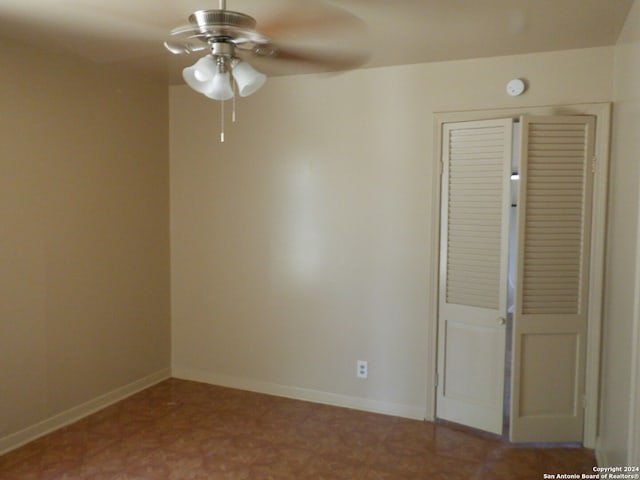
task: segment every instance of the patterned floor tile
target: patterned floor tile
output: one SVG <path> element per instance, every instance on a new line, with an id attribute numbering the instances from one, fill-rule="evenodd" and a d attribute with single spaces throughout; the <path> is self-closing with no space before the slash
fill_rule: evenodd
<path id="1" fill-rule="evenodd" d="M 496 437 L 479 434 L 454 426 L 423 422 L 259 394 L 182 380 L 170 379 L 0 457 L 0 479 L 5 480 L 202 480 L 422 480 L 463 480 L 539 479 L 543 473 L 589 473 L 595 464 L 593 452 L 578 448 L 528 448 L 512 445 Z"/>

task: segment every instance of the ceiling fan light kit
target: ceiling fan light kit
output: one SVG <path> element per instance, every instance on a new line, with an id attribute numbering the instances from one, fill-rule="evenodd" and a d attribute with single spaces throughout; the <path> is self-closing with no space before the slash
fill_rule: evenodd
<path id="1" fill-rule="evenodd" d="M 183 70 L 183 77 L 186 83 L 196 91 L 212 99 L 223 101 L 228 100 L 234 97 L 234 89 L 231 82 L 231 73 L 236 84 L 240 95 L 244 97 L 256 92 L 266 82 L 266 76 L 256 70 L 249 64 L 236 56 L 236 42 L 241 43 L 251 42 L 250 35 L 231 37 L 226 34 L 241 33 L 242 28 L 253 28 L 255 20 L 243 14 L 221 10 L 204 10 L 193 13 L 189 18 L 191 25 L 187 27 L 180 27 L 174 30 L 171 34 L 191 33 L 198 37 L 203 35 L 208 44 L 210 53 L 200 59 L 193 65 Z M 165 41 L 165 46 L 170 52 L 179 54 L 189 50 L 189 46 L 181 47 Z"/>

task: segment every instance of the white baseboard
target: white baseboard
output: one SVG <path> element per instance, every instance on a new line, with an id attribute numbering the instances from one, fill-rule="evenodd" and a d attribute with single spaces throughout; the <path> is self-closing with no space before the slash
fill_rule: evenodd
<path id="1" fill-rule="evenodd" d="M 64 426 L 74 422 L 153 385 L 170 378 L 171 370 L 167 368 L 159 371 L 81 404 L 31 426 L 4 437 L 0 438 L 0 455 L 23 445 Z"/>
<path id="2" fill-rule="evenodd" d="M 244 378 L 173 367 L 172 372 L 172 377 L 195 381 L 271 395 L 324 404 L 408 418 L 421 420 L 425 420 L 425 412 L 423 408 L 400 404 L 378 401 L 365 398 L 342 395 L 304 388 L 283 385 Z"/>
<path id="3" fill-rule="evenodd" d="M 610 466 L 609 462 L 608 461 L 606 452 L 602 449 L 600 440 L 600 436 L 596 440 L 596 444 L 595 453 L 597 466 L 603 467 Z"/>

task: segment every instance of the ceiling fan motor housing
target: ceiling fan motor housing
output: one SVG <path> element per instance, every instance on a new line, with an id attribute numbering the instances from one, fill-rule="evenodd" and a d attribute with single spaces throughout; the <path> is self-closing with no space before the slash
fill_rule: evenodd
<path id="1" fill-rule="evenodd" d="M 204 31 L 217 27 L 231 27 L 245 29 L 254 29 L 256 25 L 256 20 L 252 17 L 242 13 L 225 10 L 202 10 L 192 13 L 189 17 L 190 23 L 199 27 Z"/>
<path id="2" fill-rule="evenodd" d="M 225 10 L 201 10 L 193 13 L 189 16 L 189 25 L 176 28 L 170 32 L 175 36 L 186 36 L 188 40 L 196 39 L 204 43 L 211 43 L 225 41 L 236 45 L 251 44 L 268 44 L 269 39 L 257 32 L 255 28 L 257 21 L 252 17 L 242 13 Z"/>

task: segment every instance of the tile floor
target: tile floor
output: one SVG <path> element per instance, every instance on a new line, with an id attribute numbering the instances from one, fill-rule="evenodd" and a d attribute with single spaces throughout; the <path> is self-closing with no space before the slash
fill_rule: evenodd
<path id="1" fill-rule="evenodd" d="M 0 479 L 80 479 L 267 480 L 311 479 L 324 480 L 418 480 L 543 479 L 543 473 L 590 473 L 595 462 L 592 451 L 576 448 L 526 448 L 513 446 L 501 440 L 448 426 L 356 411 L 247 392 L 176 379 L 170 379 L 75 423 L 0 457 Z"/>

